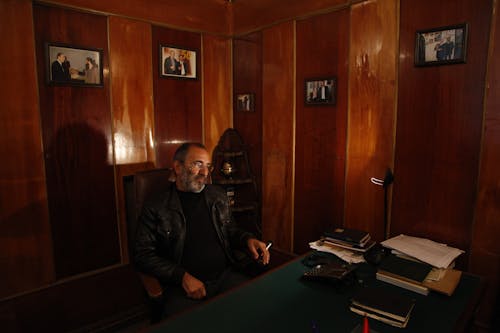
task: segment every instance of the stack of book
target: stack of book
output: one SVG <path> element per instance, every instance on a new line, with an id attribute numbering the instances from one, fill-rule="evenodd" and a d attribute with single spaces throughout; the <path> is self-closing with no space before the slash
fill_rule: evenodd
<path id="1" fill-rule="evenodd" d="M 369 287 L 361 289 L 359 293 L 351 299 L 350 306 L 350 310 L 358 314 L 378 320 L 396 327 L 402 328 L 406 327 L 410 319 L 410 316 L 415 304 L 415 300 L 407 296 L 396 293 L 394 293 L 378 288 L 371 288 Z"/>
<path id="2" fill-rule="evenodd" d="M 424 295 L 429 295 L 429 288 L 422 284 L 432 269 L 431 265 L 421 262 L 404 258 L 391 254 L 384 258 L 379 265 L 376 275 L 377 279 L 418 293 Z"/>
<path id="3" fill-rule="evenodd" d="M 382 260 L 380 264 L 376 275 L 377 279 L 427 296 L 431 290 L 451 296 L 456 288 L 461 278 L 461 272 L 453 269 L 455 258 L 460 255 L 464 251 L 425 239 L 403 235 L 399 235 L 383 242 L 381 244 L 391 250 L 393 253 Z"/>
<path id="4" fill-rule="evenodd" d="M 365 252 L 369 249 L 375 245 L 375 243 L 368 232 L 354 229 L 342 228 L 337 228 L 332 231 L 324 232 L 321 240 L 329 244 L 350 250 L 360 252 Z"/>
<path id="5" fill-rule="evenodd" d="M 412 258 L 407 258 L 391 254 L 383 259 L 378 267 L 376 275 L 377 279 L 427 296 L 431 290 L 451 296 L 459 283 L 461 276 L 461 271 L 450 269 L 441 269 L 433 267 L 429 264 Z"/>

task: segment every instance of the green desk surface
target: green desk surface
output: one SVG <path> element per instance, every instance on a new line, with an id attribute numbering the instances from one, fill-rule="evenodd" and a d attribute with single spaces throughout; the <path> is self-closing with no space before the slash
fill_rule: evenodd
<path id="1" fill-rule="evenodd" d="M 193 310 L 167 320 L 151 328 L 148 332 L 156 333 L 165 332 L 187 333 L 191 332 L 244 333 L 284 332 L 289 333 L 310 333 L 312 320 L 316 322 L 320 333 L 349 332 L 362 321 L 362 317 L 349 310 L 349 300 L 358 289 L 368 285 L 397 291 L 415 298 L 416 302 L 408 325 L 404 330 L 370 319 L 370 327 L 380 333 L 389 332 L 453 332 L 457 322 L 469 307 L 471 302 L 480 291 L 480 278 L 464 274 L 454 294 L 450 297 L 431 292 L 427 297 L 378 281 L 372 277 L 365 279 L 364 285 L 357 283 L 338 289 L 329 284 L 300 280 L 302 273 L 309 268 L 301 263 L 301 257 L 293 261 L 254 280 Z"/>

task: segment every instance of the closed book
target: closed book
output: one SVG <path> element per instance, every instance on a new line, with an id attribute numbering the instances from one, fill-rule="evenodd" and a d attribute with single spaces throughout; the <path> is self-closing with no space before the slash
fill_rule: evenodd
<path id="1" fill-rule="evenodd" d="M 333 243 L 341 244 L 347 246 L 358 248 L 365 248 L 371 241 L 371 237 L 369 234 L 367 239 L 366 237 L 365 240 L 363 242 L 359 243 L 355 242 L 351 242 L 337 239 L 326 236 L 323 237 L 324 239 Z"/>
<path id="2" fill-rule="evenodd" d="M 378 271 L 384 271 L 403 278 L 420 283 L 424 281 L 429 273 L 432 269 L 431 265 L 419 261 L 402 258 L 391 254 L 384 258 L 381 262 L 378 267 Z"/>
<path id="3" fill-rule="evenodd" d="M 399 328 L 404 328 L 406 327 L 409 320 L 409 316 L 405 321 L 398 321 L 380 314 L 368 311 L 365 309 L 359 308 L 353 305 L 350 305 L 350 310 L 354 312 L 363 316 L 369 317 L 374 319 L 385 323 Z M 370 332 L 372 331 L 370 328 Z"/>
<path id="4" fill-rule="evenodd" d="M 420 283 L 398 277 L 386 272 L 378 271 L 376 274 L 376 279 L 411 291 L 427 296 L 429 293 L 429 288 Z"/>
<path id="5" fill-rule="evenodd" d="M 333 239 L 350 243 L 357 244 L 361 244 L 365 243 L 370 238 L 370 234 L 368 232 L 355 229 L 343 228 L 337 228 L 332 231 L 324 232 L 324 236 Z"/>
<path id="6" fill-rule="evenodd" d="M 355 309 L 372 314 L 404 324 L 408 322 L 410 315 L 415 304 L 415 299 L 409 297 L 404 295 L 379 288 L 368 287 L 360 290 L 351 300 L 351 310 Z"/>
<path id="7" fill-rule="evenodd" d="M 363 247 L 353 245 L 328 239 L 329 238 L 322 238 L 321 240 L 323 243 L 333 247 L 337 247 L 363 253 L 370 249 L 371 248 L 376 244 L 376 242 L 371 240 Z"/>

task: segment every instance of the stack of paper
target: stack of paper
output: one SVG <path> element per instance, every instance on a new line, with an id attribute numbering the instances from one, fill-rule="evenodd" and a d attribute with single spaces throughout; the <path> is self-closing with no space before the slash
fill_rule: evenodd
<path id="1" fill-rule="evenodd" d="M 318 251 L 330 253 L 335 255 L 348 263 L 359 263 L 365 261 L 362 253 L 353 251 L 339 247 L 323 241 L 319 240 L 314 242 L 309 243 L 310 248 Z"/>
<path id="2" fill-rule="evenodd" d="M 460 254 L 464 253 L 464 251 L 442 244 L 427 239 L 402 235 L 397 236 L 389 239 L 381 243 L 384 247 L 392 249 L 427 263 L 435 267 L 442 268 L 448 268 Z"/>

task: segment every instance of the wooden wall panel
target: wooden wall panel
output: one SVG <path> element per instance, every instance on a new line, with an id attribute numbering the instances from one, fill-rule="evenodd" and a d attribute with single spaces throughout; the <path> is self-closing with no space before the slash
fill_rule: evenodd
<path id="1" fill-rule="evenodd" d="M 204 143 L 211 153 L 217 144 L 219 139 L 226 129 L 233 126 L 232 111 L 232 79 L 231 64 L 231 50 L 232 44 L 229 38 L 207 35 L 203 35 L 203 111 L 204 133 Z"/>
<path id="2" fill-rule="evenodd" d="M 202 141 L 203 137 L 202 130 L 202 88 L 201 53 L 201 34 L 153 26 L 152 35 L 153 65 L 153 81 L 155 112 L 155 138 L 157 167 L 170 167 L 172 163 L 172 158 L 175 151 L 180 144 L 186 141 Z M 159 45 L 172 45 L 178 48 L 185 48 L 197 51 L 197 79 L 182 79 L 166 77 L 160 77 L 159 61 Z"/>
<path id="3" fill-rule="evenodd" d="M 345 154 L 348 100 L 347 96 L 348 76 L 349 10 L 342 10 L 297 22 L 297 62 L 296 103 L 297 107 L 296 124 L 296 133 L 294 233 L 294 252 L 299 253 L 309 250 L 309 241 L 319 238 L 324 230 L 330 229 L 332 225 L 343 226 L 343 206 L 345 174 Z M 304 83 L 305 79 L 337 77 L 336 105 L 305 106 Z"/>
<path id="4" fill-rule="evenodd" d="M 110 66 L 110 74 L 112 78 L 111 95 L 114 130 L 115 154 L 116 164 L 138 163 L 148 161 L 155 161 L 153 141 L 154 134 L 153 95 L 152 42 L 151 26 L 145 23 L 117 17 L 112 15 L 109 19 L 109 28 Z M 130 52 L 131 49 L 141 50 L 141 52 Z"/>
<path id="5" fill-rule="evenodd" d="M 451 0 L 437 2 L 429 0 L 402 0 L 401 8 L 399 80 L 399 86 L 394 189 L 391 228 L 393 236 L 401 233 L 430 238 L 469 251 L 477 180 L 483 112 L 483 100 L 488 37 L 492 1 L 462 1 L 459 7 Z M 455 24 L 468 21 L 469 27 L 467 63 L 427 68 L 414 67 L 415 30 Z M 430 8 L 440 15 L 429 15 Z"/>
<path id="6" fill-rule="evenodd" d="M 263 31 L 263 162 L 263 197 L 262 220 L 263 238 L 273 240 L 278 248 L 290 251 L 293 249 L 293 218 L 294 156 L 295 117 L 294 100 L 294 47 L 295 29 L 294 22 L 288 22 Z"/>
<path id="7" fill-rule="evenodd" d="M 38 78 L 43 137 L 51 227 L 54 247 L 54 256 L 57 279 L 115 264 L 120 262 L 120 255 L 117 223 L 111 129 L 111 121 L 109 93 L 109 59 L 107 49 L 107 17 L 39 5 L 34 5 L 34 15 Z M 54 41 L 85 47 L 99 48 L 104 51 L 101 64 L 104 74 L 104 87 L 58 86 L 50 86 L 46 84 L 47 66 L 45 62 L 45 52 L 44 43 Z M 60 24 L 52 24 L 55 20 Z"/>
<path id="8" fill-rule="evenodd" d="M 4 44 L 9 46 L 9 52 L 0 53 L 0 71 L 5 78 L 0 91 L 0 154 L 2 161 L 0 165 L 0 254 L 0 274 L 2 278 L 0 285 L 0 298 L 45 285 L 54 280 L 51 239 L 48 217 L 47 196 L 45 182 L 38 104 L 31 1 L 8 0 L 0 2 L 0 37 Z"/>
<path id="9" fill-rule="evenodd" d="M 384 240 L 384 189 L 370 182 L 370 177 L 384 179 L 387 168 L 393 169 L 394 141 L 395 131 L 396 107 L 398 36 L 398 0 L 376 0 L 356 5 L 351 7 L 351 31 L 349 63 L 349 108 L 346 185 L 345 206 L 345 225 L 370 232 L 373 238 L 379 241 Z"/>
<path id="10" fill-rule="evenodd" d="M 258 190 L 260 197 L 262 180 L 262 100 L 263 96 L 262 91 L 262 51 L 262 33 L 258 32 L 250 35 L 235 39 L 233 42 L 233 75 L 234 97 L 238 94 L 253 93 L 255 97 L 254 108 L 254 112 L 238 112 L 236 106 L 236 99 L 233 100 L 233 109 L 234 127 L 240 134 L 244 142 L 248 147 L 248 151 L 251 169 L 255 176 Z"/>
<path id="11" fill-rule="evenodd" d="M 144 0 L 109 0 L 105 1 L 99 0 L 43 0 L 45 2 L 106 13 L 112 13 L 120 16 L 147 21 L 177 29 L 200 31 L 204 31 L 221 34 L 227 33 L 229 26 L 229 6 L 225 1 L 219 0 L 203 0 L 202 6 L 199 0 L 185 0 L 181 1 L 173 0 L 147 0 L 147 6 Z"/>
<path id="12" fill-rule="evenodd" d="M 492 304 L 500 294 L 500 243 L 498 239 L 500 232 L 500 179 L 499 175 L 500 155 L 500 20 L 496 17 L 492 26 L 490 51 L 488 63 L 487 84 L 483 130 L 482 152 L 481 157 L 478 190 L 478 197 L 475 209 L 475 217 L 469 269 L 473 272 L 488 277 L 490 282 L 490 289 L 486 296 Z M 500 2 L 496 1 L 495 12 L 498 13 L 500 9 Z"/>
<path id="13" fill-rule="evenodd" d="M 73 279 L 28 293 L 20 297 L 4 300 L 0 305 L 0 316 L 2 327 L 2 332 L 13 333 L 46 332 L 95 332 L 112 331 L 118 320 L 145 320 L 148 310 L 146 296 L 138 276 L 131 265 L 122 265 L 110 270 L 88 275 L 84 278 Z"/>

